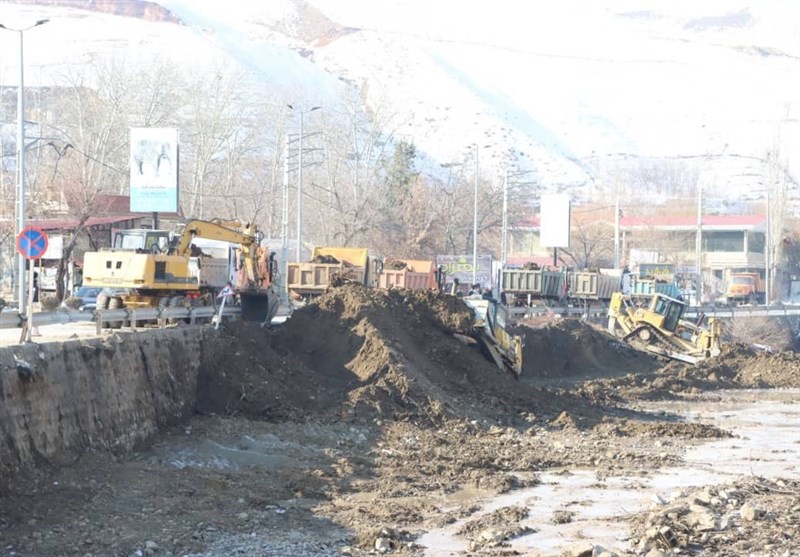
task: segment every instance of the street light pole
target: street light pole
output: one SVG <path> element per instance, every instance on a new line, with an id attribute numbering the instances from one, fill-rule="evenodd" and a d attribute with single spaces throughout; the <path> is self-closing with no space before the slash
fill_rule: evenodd
<path id="1" fill-rule="evenodd" d="M 507 239 L 508 223 L 508 191 L 510 175 L 510 172 L 507 168 L 505 175 L 503 186 L 502 220 L 501 260 L 501 265 L 504 269 L 507 263 L 508 243 Z"/>
<path id="2" fill-rule="evenodd" d="M 0 23 L 0 28 L 19 33 L 19 81 L 17 111 L 18 120 L 17 137 L 17 164 L 18 184 L 17 199 L 18 210 L 17 217 L 18 221 L 17 234 L 21 233 L 25 226 L 25 207 L 24 132 L 25 99 L 24 94 L 24 63 L 23 32 L 48 22 L 48 19 L 43 19 L 26 28 L 20 29 L 12 29 Z M 25 301 L 25 279 L 24 274 L 25 258 L 19 253 L 17 272 L 18 304 L 20 313 L 24 313 Z"/>
<path id="3" fill-rule="evenodd" d="M 476 144 L 476 163 L 474 188 L 473 211 L 473 258 L 472 265 L 473 269 L 472 276 L 472 283 L 473 285 L 477 283 L 477 242 L 478 220 L 478 196 L 479 174 L 479 146 Z"/>
<path id="4" fill-rule="evenodd" d="M 322 106 L 315 106 L 305 111 L 299 110 L 299 130 L 298 165 L 297 205 L 296 228 L 296 236 L 297 242 L 295 255 L 297 263 L 301 261 L 302 232 L 303 214 L 303 133 L 304 114 L 319 110 Z M 293 108 L 291 104 L 288 108 Z"/>

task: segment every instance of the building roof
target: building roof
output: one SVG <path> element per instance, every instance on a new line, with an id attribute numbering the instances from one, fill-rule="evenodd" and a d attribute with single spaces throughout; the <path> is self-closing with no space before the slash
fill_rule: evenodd
<path id="1" fill-rule="evenodd" d="M 54 230 L 71 230 L 76 228 L 79 223 L 79 219 L 73 218 L 54 218 L 50 219 L 32 219 L 26 220 L 26 226 L 35 227 L 45 231 Z M 86 221 L 85 225 L 90 228 L 96 226 L 109 225 L 141 218 L 141 214 L 127 214 L 123 215 L 100 217 L 91 217 Z"/>
<path id="2" fill-rule="evenodd" d="M 646 228 L 653 229 L 678 231 L 683 230 L 696 230 L 698 225 L 698 219 L 696 215 L 652 215 L 650 216 L 623 216 L 620 220 L 620 228 L 629 230 Z M 763 230 L 766 225 L 766 217 L 762 215 L 702 215 L 701 222 L 704 230 Z"/>

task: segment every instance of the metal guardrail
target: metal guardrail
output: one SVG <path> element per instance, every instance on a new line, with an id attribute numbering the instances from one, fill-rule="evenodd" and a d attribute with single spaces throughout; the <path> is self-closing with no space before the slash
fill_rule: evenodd
<path id="1" fill-rule="evenodd" d="M 688 318 L 695 318 L 702 313 L 708 317 L 727 318 L 776 317 L 800 316 L 800 306 L 756 306 L 749 305 L 724 307 L 716 306 L 690 306 L 683 315 Z M 550 313 L 570 317 L 603 317 L 607 315 L 607 308 L 597 306 L 588 308 L 564 306 L 535 306 L 533 307 L 515 307 L 509 308 L 509 312 L 516 317 L 533 316 L 541 315 Z"/>
<path id="2" fill-rule="evenodd" d="M 96 322 L 99 331 L 107 323 L 126 323 L 128 327 L 134 328 L 148 321 L 163 324 L 169 319 L 188 319 L 190 323 L 195 323 L 197 319 L 210 318 L 218 314 L 219 310 L 208 306 L 191 308 L 177 307 L 137 309 L 121 309 L 94 311 L 60 310 L 48 312 L 38 312 L 32 314 L 31 322 L 32 326 L 37 326 L 83 322 Z M 17 311 L 0 311 L 0 329 L 15 328 L 22 328 L 25 324 L 26 318 Z M 241 312 L 241 308 L 234 306 L 223 309 L 222 315 L 226 317 L 238 316 Z"/>

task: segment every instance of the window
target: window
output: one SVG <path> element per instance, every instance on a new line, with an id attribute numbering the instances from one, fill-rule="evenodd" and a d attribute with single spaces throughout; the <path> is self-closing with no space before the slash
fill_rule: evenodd
<path id="1" fill-rule="evenodd" d="M 702 234 L 703 251 L 708 252 L 744 252 L 744 231 L 707 231 Z"/>
<path id="2" fill-rule="evenodd" d="M 765 234 L 760 232 L 750 232 L 748 235 L 748 253 L 764 253 L 765 247 Z"/>

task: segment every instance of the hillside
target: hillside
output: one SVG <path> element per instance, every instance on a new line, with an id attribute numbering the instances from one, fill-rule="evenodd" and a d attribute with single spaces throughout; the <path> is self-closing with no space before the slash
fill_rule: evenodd
<path id="1" fill-rule="evenodd" d="M 789 181 L 798 184 L 797 161 L 788 156 L 800 147 L 799 93 L 794 80 L 800 73 L 800 44 L 797 25 L 800 5 L 780 0 L 668 5 L 651 0 L 590 3 L 573 0 L 544 7 L 503 0 L 488 5 L 441 0 L 432 5 L 421 0 L 382 2 L 380 11 L 365 0 L 281 0 L 222 3 L 211 0 L 160 0 L 121 16 L 76 9 L 74 2 L 42 1 L 0 5 L 1 21 L 30 21 L 47 16 L 51 23 L 26 37 L 26 79 L 29 84 L 44 83 L 65 64 L 84 63 L 111 54 L 146 60 L 167 55 L 186 65 L 239 64 L 272 89 L 299 103 L 330 105 L 348 89 L 356 89 L 373 112 L 390 115 L 395 135 L 415 141 L 430 172 L 440 171 L 439 165 L 472 161 L 471 146 L 479 145 L 484 173 L 498 175 L 511 163 L 536 172 L 538 182 L 551 188 L 578 187 L 589 195 L 621 174 L 644 174 L 643 167 L 689 168 L 710 195 L 759 196 L 766 171 L 764 163 L 767 150 L 777 150 L 789 166 Z M 0 56 L 0 82 L 15 81 L 16 56 Z M 167 10 L 155 22 L 143 21 L 156 4 Z M 3 33 L 3 53 L 16 52 L 12 34 Z M 109 2 L 99 2 L 96 9 L 107 9 Z"/>

